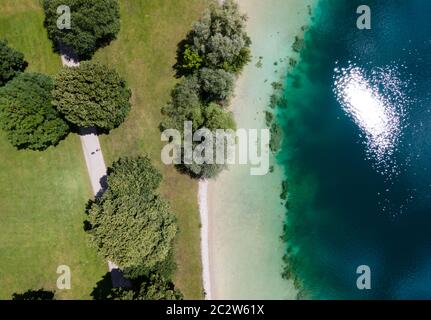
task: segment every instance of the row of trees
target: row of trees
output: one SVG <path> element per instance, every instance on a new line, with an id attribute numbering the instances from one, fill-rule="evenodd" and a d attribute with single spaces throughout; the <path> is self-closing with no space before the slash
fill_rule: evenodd
<path id="1" fill-rule="evenodd" d="M 178 229 L 175 217 L 166 201 L 157 191 L 162 179 L 161 175 L 152 165 L 148 157 L 120 158 L 108 171 L 106 192 L 88 205 L 85 229 L 101 256 L 115 262 L 123 271 L 132 284 L 131 288 L 117 288 L 98 298 L 123 300 L 158 299 L 181 299 L 182 295 L 171 281 L 175 267 L 173 244 Z M 5 42 L 0 42 L 0 85 L 6 84 L 0 91 L 0 125 L 7 133 L 12 144 L 18 148 L 42 150 L 56 144 L 76 127 L 95 127 L 105 132 L 117 127 L 124 121 L 130 111 L 131 92 L 122 78 L 113 70 L 98 63 L 84 62 L 77 68 L 63 68 L 55 78 L 36 73 L 22 73 L 26 66 L 23 55 L 8 47 Z M 81 59 L 88 59 L 99 48 L 114 39 L 119 29 L 119 8 L 117 0 L 44 0 L 45 25 L 56 48 L 66 48 Z M 58 14 L 57 9 L 62 4 L 70 7 L 72 28 L 60 30 L 57 25 Z M 40 290 L 17 295 L 16 299 L 53 299 L 53 295 Z"/>
<path id="2" fill-rule="evenodd" d="M 0 126 L 6 133 L 11 144 L 19 149 L 43 150 L 56 145 L 67 136 L 70 131 L 76 127 L 96 127 L 105 132 L 117 127 L 126 119 L 131 107 L 130 102 L 131 92 L 127 87 L 126 82 L 113 70 L 99 63 L 84 62 L 79 68 L 65 68 L 54 78 L 38 73 L 20 73 L 13 79 L 0 88 Z"/>
<path id="3" fill-rule="evenodd" d="M 9 47 L 5 41 L 0 41 L 0 128 L 5 131 L 11 144 L 19 149 L 44 150 L 59 143 L 72 130 L 77 127 L 96 127 L 105 132 L 117 127 L 124 121 L 130 110 L 129 101 L 131 94 L 124 81 L 115 71 L 96 63 L 84 63 L 78 68 L 64 68 L 55 79 L 38 73 L 23 73 L 27 66 L 24 55 Z M 97 49 L 107 44 L 115 38 L 120 29 L 119 5 L 117 0 L 43 0 L 43 6 L 45 13 L 45 25 L 55 48 L 64 48 L 81 58 L 89 59 Z M 59 15 L 58 9 L 65 6 L 69 7 L 70 13 L 70 28 L 59 28 L 58 21 L 62 16 L 65 22 L 69 17 Z"/>
<path id="4" fill-rule="evenodd" d="M 117 264 L 132 283 L 132 288 L 115 288 L 102 298 L 110 299 L 141 299 L 145 300 L 156 299 L 181 299 L 182 295 L 174 286 L 171 280 L 175 265 L 173 254 L 173 242 L 178 230 L 175 216 L 172 212 L 168 203 L 157 191 L 162 180 L 162 176 L 152 164 L 149 158 L 145 156 L 132 158 L 121 158 L 108 170 L 107 189 L 100 198 L 90 202 L 87 212 L 87 219 L 85 223 L 85 230 L 90 235 L 91 243 L 105 259 L 109 259 Z"/>
<path id="5" fill-rule="evenodd" d="M 152 165 L 148 157 L 121 158 L 109 169 L 106 190 L 101 196 L 89 203 L 85 228 L 94 246 L 103 257 L 117 263 L 132 284 L 131 288 L 113 288 L 105 298 L 112 299 L 181 299 L 182 295 L 172 282 L 172 276 L 175 266 L 173 255 L 173 242 L 178 230 L 176 219 L 167 202 L 157 191 L 162 179 L 161 175 Z M 1 82 L 6 85 L 0 89 L 0 125 L 7 133 L 12 144 L 18 148 L 43 150 L 57 143 L 76 127 L 95 127 L 103 131 L 108 131 L 120 125 L 129 113 L 131 93 L 123 79 L 113 70 L 97 63 L 83 62 L 78 68 L 64 68 L 54 79 L 38 73 L 23 73 L 26 66 L 23 56 L 4 44 L 1 53 L 6 56 L 1 65 Z M 164 125 L 181 129 L 184 120 L 192 120 L 195 128 L 224 129 L 235 129 L 235 124 L 231 114 L 225 110 L 233 89 L 236 75 L 250 59 L 250 41 L 244 31 L 246 17 L 240 15 L 237 4 L 229 0 L 222 6 L 213 6 L 195 26 L 182 47 L 176 70 L 183 78 L 172 92 L 172 100 L 163 110 L 165 117 Z M 97 49 L 113 40 L 119 29 L 119 10 L 117 0 L 44 0 L 46 29 L 56 48 L 65 47 L 83 59 L 89 59 Z M 211 178 L 222 170 L 222 166 L 194 164 L 181 169 L 196 177 Z M 57 25 L 58 14 L 57 9 L 61 5 L 70 6 L 72 28 L 60 30 Z"/>
<path id="6" fill-rule="evenodd" d="M 189 121 L 193 122 L 193 130 L 206 128 L 214 131 L 218 129 L 230 129 L 235 130 L 236 126 L 232 114 L 226 110 L 229 100 L 233 93 L 236 77 L 250 60 L 250 48 L 251 42 L 245 30 L 246 17 L 240 13 L 237 2 L 231 0 L 227 0 L 221 5 L 213 5 L 193 27 L 187 37 L 179 46 L 175 68 L 180 81 L 172 91 L 170 102 L 162 110 L 164 118 L 161 124 L 161 131 L 172 128 L 183 132 L 184 122 Z M 224 165 L 212 164 L 200 164 L 194 163 L 190 165 L 184 164 L 178 166 L 179 171 L 186 173 L 194 178 L 207 179 L 216 177 L 225 167 Z"/>
<path id="7" fill-rule="evenodd" d="M 91 242 L 101 256 L 117 264 L 133 285 L 129 288 L 113 288 L 103 295 L 96 295 L 95 299 L 136 300 L 181 299 L 182 295 L 175 287 L 171 280 L 175 265 L 173 254 L 173 242 L 178 229 L 175 216 L 171 211 L 168 203 L 157 191 L 163 177 L 152 165 L 148 156 L 135 158 L 122 158 L 115 162 L 108 171 L 107 188 L 102 195 L 89 203 L 85 228 L 90 237 Z M 82 62 L 79 68 L 64 68 L 55 79 L 52 94 L 52 104 L 64 117 L 68 122 L 78 127 L 97 127 L 99 131 L 107 132 L 119 126 L 125 119 L 130 111 L 130 101 L 131 93 L 125 82 L 115 71 L 100 64 L 89 62 Z M 91 59 L 96 50 L 110 43 L 117 35 L 120 29 L 120 12 L 117 0 L 45 0 L 44 4 L 46 29 L 56 48 L 81 60 Z M 60 30 L 57 26 L 58 13 L 57 8 L 62 5 L 69 6 L 71 13 L 71 28 Z"/>

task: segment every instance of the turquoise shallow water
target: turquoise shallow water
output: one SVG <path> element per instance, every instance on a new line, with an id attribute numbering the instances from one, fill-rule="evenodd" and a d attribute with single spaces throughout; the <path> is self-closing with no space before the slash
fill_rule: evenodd
<path id="1" fill-rule="evenodd" d="M 284 166 L 289 183 L 289 209 L 287 215 L 287 226 L 292 269 L 300 281 L 307 296 L 311 298 L 362 299 L 431 299 L 431 100 L 431 25 L 429 21 L 431 0 L 386 0 L 366 1 L 372 11 L 372 30 L 357 30 L 356 25 L 356 8 L 365 1 L 321 0 L 313 25 L 308 33 L 301 61 L 286 80 L 287 109 L 279 110 L 278 120 L 286 133 L 279 161 Z M 356 268 L 362 264 L 371 267 L 371 290 L 358 290 L 356 286 Z"/>

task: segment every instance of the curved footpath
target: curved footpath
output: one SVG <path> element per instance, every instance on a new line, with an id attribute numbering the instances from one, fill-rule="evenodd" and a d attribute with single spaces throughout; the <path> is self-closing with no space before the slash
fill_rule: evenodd
<path id="1" fill-rule="evenodd" d="M 93 193 L 97 197 L 101 195 L 105 188 L 105 184 L 107 175 L 107 171 L 96 128 L 80 128 L 79 131 L 80 138 L 89 175 Z M 118 266 L 117 266 L 112 262 L 108 260 L 108 266 L 112 281 L 113 287 L 125 287 L 130 286 L 130 282 L 124 278 L 122 273 Z M 75 58 L 71 58 L 62 53 L 61 58 L 63 66 L 68 67 L 79 67 L 79 61 Z"/>

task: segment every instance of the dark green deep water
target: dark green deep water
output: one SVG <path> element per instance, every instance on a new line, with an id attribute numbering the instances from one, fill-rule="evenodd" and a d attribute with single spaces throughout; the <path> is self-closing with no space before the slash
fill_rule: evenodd
<path id="1" fill-rule="evenodd" d="M 431 299 L 431 1 L 427 0 L 321 0 L 312 27 L 308 33 L 301 61 L 287 79 L 285 96 L 289 107 L 279 110 L 278 119 L 285 132 L 284 144 L 278 158 L 285 167 L 289 185 L 289 209 L 287 215 L 287 225 L 293 273 L 297 276 L 307 296 L 312 298 L 361 299 Z M 356 25 L 356 8 L 362 4 L 368 4 L 372 11 L 372 30 L 357 30 Z M 368 265 L 371 269 L 372 290 L 359 291 L 356 286 L 356 268 L 361 265 Z"/>

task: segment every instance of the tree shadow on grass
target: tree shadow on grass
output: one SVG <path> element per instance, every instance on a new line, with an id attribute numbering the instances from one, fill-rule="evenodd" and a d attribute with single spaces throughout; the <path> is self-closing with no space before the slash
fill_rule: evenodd
<path id="1" fill-rule="evenodd" d="M 175 72 L 175 76 L 178 80 L 179 79 L 184 76 L 188 76 L 192 74 L 194 72 L 192 72 L 188 69 L 183 67 L 185 63 L 184 57 L 184 53 L 187 47 L 187 45 L 190 45 L 193 41 L 191 32 L 186 36 L 186 38 L 179 42 L 177 46 L 176 55 L 176 62 L 172 67 Z"/>
<path id="2" fill-rule="evenodd" d="M 40 290 L 29 290 L 23 293 L 14 293 L 12 296 L 12 300 L 54 300 L 55 292 L 42 289 L 38 289 Z"/>
<path id="3" fill-rule="evenodd" d="M 81 59 L 86 60 L 84 59 L 89 57 L 80 57 L 76 54 L 73 51 L 73 49 L 63 44 L 59 43 L 54 45 L 53 46 L 53 51 L 59 53 L 60 55 L 64 55 L 65 59 L 73 63 L 79 63 L 79 62 Z"/>
<path id="4" fill-rule="evenodd" d="M 112 282 L 111 274 L 108 272 L 103 276 L 101 280 L 96 283 L 96 286 L 91 293 L 91 297 L 95 300 L 106 300 L 113 289 Z"/>

